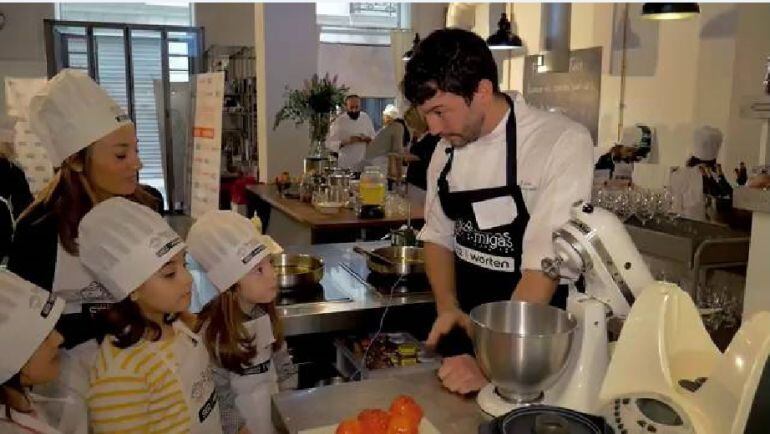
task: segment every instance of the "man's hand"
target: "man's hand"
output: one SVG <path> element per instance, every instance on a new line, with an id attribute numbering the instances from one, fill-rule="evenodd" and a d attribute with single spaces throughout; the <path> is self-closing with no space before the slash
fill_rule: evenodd
<path id="1" fill-rule="evenodd" d="M 362 135 L 364 134 L 357 136 L 359 140 L 360 141 L 365 143 L 368 144 L 372 141 L 372 138 L 366 135 Z"/>
<path id="2" fill-rule="evenodd" d="M 460 394 L 465 394 L 478 391 L 488 384 L 488 381 L 483 374 L 475 358 L 467 354 L 458 356 L 450 357 L 444 359 L 441 367 L 438 371 L 438 377 L 441 379 L 443 386 L 452 392 Z"/>
<path id="3" fill-rule="evenodd" d="M 469 316 L 456 307 L 455 307 L 439 312 L 426 341 L 426 345 L 434 349 L 442 336 L 449 333 L 455 325 L 457 325 L 464 329 L 469 336 L 470 336 L 472 332 L 471 321 Z"/>

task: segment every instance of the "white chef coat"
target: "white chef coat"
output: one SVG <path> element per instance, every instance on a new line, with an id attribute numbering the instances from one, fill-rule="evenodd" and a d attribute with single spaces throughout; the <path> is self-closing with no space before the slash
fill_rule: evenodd
<path id="1" fill-rule="evenodd" d="M 330 127 L 329 136 L 328 134 L 326 145 L 328 149 L 339 154 L 338 163 L 339 167 L 347 169 L 360 169 L 356 166 L 364 159 L 367 144 L 364 142 L 357 142 L 341 147 L 341 142 L 355 135 L 365 135 L 373 139 L 375 132 L 371 119 L 363 110 L 356 121 L 352 119 L 344 112 L 336 118 Z"/>
<path id="2" fill-rule="evenodd" d="M 541 259 L 555 257 L 551 234 L 569 220 L 570 207 L 577 200 L 590 200 L 593 172 L 593 144 L 589 133 L 583 126 L 559 114 L 550 113 L 527 106 L 522 97 L 517 93 L 514 98 L 517 133 L 517 183 L 520 187 L 530 218 L 523 238 L 522 270 L 541 270 Z M 509 111 L 500 121 L 493 131 L 477 140 L 455 150 L 452 168 L 447 177 L 451 192 L 504 186 L 506 182 L 506 127 Z M 418 239 L 442 245 L 454 251 L 454 222 L 445 215 L 437 196 L 437 180 L 448 158 L 446 151 L 450 144 L 442 138 L 433 154 L 427 174 L 426 223 Z"/>
<path id="3" fill-rule="evenodd" d="M 238 432 L 238 422 L 242 421 L 251 434 L 271 434 L 275 432 L 271 417 L 271 396 L 278 392 L 278 388 L 276 368 L 272 359 L 273 353 L 272 346 L 275 340 L 269 315 L 256 308 L 254 314 L 255 318 L 244 322 L 243 325 L 248 335 L 253 337 L 252 344 L 256 350 L 256 354 L 244 367 L 244 373 L 231 372 L 221 367 L 215 367 L 215 380 L 217 384 L 217 391 L 220 397 L 220 408 L 223 419 L 222 424 L 224 433 Z"/>
<path id="4" fill-rule="evenodd" d="M 672 168 L 669 181 L 669 188 L 673 198 L 672 208 L 674 212 L 683 217 L 693 220 L 706 221 L 706 197 L 703 191 L 703 177 L 699 169 L 696 165 L 695 167 L 680 167 Z"/>
<path id="5" fill-rule="evenodd" d="M 39 406 L 34 395 L 29 397 L 32 405 L 32 414 L 21 413 L 12 409 L 8 409 L 5 405 L 0 405 L 0 433 L 7 434 L 63 434 L 61 431 L 49 424 L 45 410 Z M 5 414 L 10 411 L 10 420 Z"/>

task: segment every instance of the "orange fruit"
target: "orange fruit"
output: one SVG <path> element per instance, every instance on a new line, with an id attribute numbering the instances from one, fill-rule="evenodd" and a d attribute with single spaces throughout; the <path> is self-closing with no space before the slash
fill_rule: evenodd
<path id="1" fill-rule="evenodd" d="M 401 395 L 393 400 L 390 407 L 390 412 L 391 416 L 400 415 L 406 416 L 413 420 L 418 426 L 423 416 L 423 410 L 410 396 Z"/>
<path id="2" fill-rule="evenodd" d="M 379 409 L 365 409 L 358 414 L 358 419 L 365 434 L 386 434 L 390 417 L 388 413 Z"/>
<path id="3" fill-rule="evenodd" d="M 418 430 L 419 422 L 415 422 L 411 417 L 404 415 L 399 414 L 393 415 L 390 419 L 386 434 L 418 434 Z"/>

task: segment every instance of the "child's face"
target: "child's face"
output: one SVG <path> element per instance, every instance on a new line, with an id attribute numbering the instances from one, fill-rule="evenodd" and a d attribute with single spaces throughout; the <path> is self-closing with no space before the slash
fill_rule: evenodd
<path id="1" fill-rule="evenodd" d="M 192 277 L 186 267 L 184 259 L 185 251 L 176 254 L 173 258 L 157 271 L 135 291 L 132 297 L 145 314 L 170 314 L 182 312 L 188 309 L 191 299 Z"/>
<path id="2" fill-rule="evenodd" d="M 39 346 L 21 370 L 21 381 L 23 386 L 29 386 L 51 382 L 59 376 L 60 366 L 59 348 L 63 342 L 63 338 L 56 330 L 52 330 L 43 342 Z"/>
<path id="3" fill-rule="evenodd" d="M 277 276 L 268 256 L 255 266 L 243 277 L 238 282 L 238 292 L 244 301 L 254 304 L 261 303 L 270 303 L 275 299 L 278 291 Z"/>

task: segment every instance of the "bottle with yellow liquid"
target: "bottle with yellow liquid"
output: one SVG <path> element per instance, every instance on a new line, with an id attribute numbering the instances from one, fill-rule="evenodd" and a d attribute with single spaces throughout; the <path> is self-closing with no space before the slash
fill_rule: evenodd
<path id="1" fill-rule="evenodd" d="M 375 166 L 367 166 L 361 175 L 359 185 L 359 197 L 361 205 L 361 218 L 380 218 L 384 215 L 383 210 L 387 189 L 387 180 L 385 175 L 379 167 Z"/>

